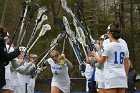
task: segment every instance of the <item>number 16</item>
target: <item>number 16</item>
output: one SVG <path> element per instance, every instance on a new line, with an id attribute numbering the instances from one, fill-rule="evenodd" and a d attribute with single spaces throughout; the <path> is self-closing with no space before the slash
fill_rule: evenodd
<path id="1" fill-rule="evenodd" d="M 124 52 L 120 52 L 119 57 L 120 55 L 120 64 L 123 64 L 124 58 L 125 53 Z M 118 59 L 117 61 L 118 54 L 116 50 L 114 53 L 115 58 L 114 63 L 114 64 L 118 64 Z"/>

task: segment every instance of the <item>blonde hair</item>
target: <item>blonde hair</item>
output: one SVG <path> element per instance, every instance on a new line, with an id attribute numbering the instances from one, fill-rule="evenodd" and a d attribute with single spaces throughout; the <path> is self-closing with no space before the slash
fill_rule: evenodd
<path id="1" fill-rule="evenodd" d="M 33 58 L 37 58 L 37 55 L 35 54 L 30 54 L 30 56 L 28 57 Z"/>
<path id="2" fill-rule="evenodd" d="M 53 57 L 58 57 L 58 56 L 60 53 L 56 50 L 52 50 L 50 53 L 50 57 L 52 58 Z"/>

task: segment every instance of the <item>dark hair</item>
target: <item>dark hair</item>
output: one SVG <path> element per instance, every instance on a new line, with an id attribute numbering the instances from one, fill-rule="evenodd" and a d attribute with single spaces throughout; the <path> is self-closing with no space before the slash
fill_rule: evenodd
<path id="1" fill-rule="evenodd" d="M 0 37 L 1 35 L 4 39 L 5 36 L 4 34 L 5 30 L 4 27 L 0 26 Z"/>
<path id="2" fill-rule="evenodd" d="M 5 28 L 4 30 L 4 27 L 0 26 L 0 32 L 4 32 Z"/>
<path id="3" fill-rule="evenodd" d="M 119 24 L 117 21 L 114 21 L 110 26 L 109 33 L 111 33 L 113 37 L 113 38 L 118 39 L 121 37 L 121 32 Z"/>
<path id="4" fill-rule="evenodd" d="M 116 20 L 112 22 L 111 26 L 114 26 L 114 28 L 119 29 L 120 29 L 120 25 L 118 21 Z"/>

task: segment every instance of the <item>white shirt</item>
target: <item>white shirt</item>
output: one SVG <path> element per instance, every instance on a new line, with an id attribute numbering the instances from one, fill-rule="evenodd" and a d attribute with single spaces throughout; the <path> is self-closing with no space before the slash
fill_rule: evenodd
<path id="1" fill-rule="evenodd" d="M 105 46 L 110 43 L 109 37 L 107 40 L 106 38 L 103 42 L 103 45 L 101 46 Z M 119 38 L 118 41 L 123 44 L 127 46 L 127 43 L 125 42 L 126 41 L 121 38 Z"/>
<path id="2" fill-rule="evenodd" d="M 10 65 L 9 63 L 6 67 L 5 65 L 5 79 L 11 79 L 11 73 L 10 69 Z M 8 52 L 9 52 L 9 53 L 15 50 L 14 49 L 13 47 L 10 47 L 10 49 L 9 48 L 9 45 L 6 44 L 7 51 L 8 49 L 10 50 Z"/>
<path id="3" fill-rule="evenodd" d="M 90 64 L 86 64 L 86 68 L 84 73 L 86 78 L 87 79 L 91 78 L 93 71 L 93 66 L 92 68 Z"/>
<path id="4" fill-rule="evenodd" d="M 53 76 L 52 81 L 62 82 L 65 83 L 63 82 L 67 83 L 65 82 L 70 82 L 70 79 L 68 73 L 68 68 L 66 64 L 62 65 L 55 64 L 53 60 L 50 58 L 47 60 L 51 67 L 51 72 L 52 70 Z"/>
<path id="5" fill-rule="evenodd" d="M 53 58 L 51 58 L 47 59 L 47 60 L 51 67 L 51 70 L 53 74 L 52 83 L 51 81 L 51 86 L 56 86 L 65 93 L 70 93 L 70 79 L 68 73 L 68 67 L 66 63 L 63 65 L 55 64 L 53 60 L 51 59 Z"/>
<path id="6" fill-rule="evenodd" d="M 128 49 L 124 44 L 116 42 L 112 42 L 104 47 L 104 51 L 102 55 L 102 56 L 106 56 L 107 57 L 106 61 L 104 65 L 104 73 L 106 77 L 108 73 L 112 73 L 113 74 L 107 77 L 113 78 L 112 77 L 122 76 L 126 76 L 124 68 L 124 58 L 128 58 L 129 57 L 129 53 Z"/>
<path id="7" fill-rule="evenodd" d="M 30 75 L 26 75 L 26 71 L 28 70 L 30 66 L 29 65 L 31 64 L 25 61 L 25 63 L 18 68 L 17 68 L 20 73 L 17 74 L 18 76 L 20 85 L 25 85 L 25 83 L 29 83 L 30 81 Z M 22 69 L 24 71 L 19 70 Z M 20 72 L 20 71 L 21 71 L 22 72 Z"/>

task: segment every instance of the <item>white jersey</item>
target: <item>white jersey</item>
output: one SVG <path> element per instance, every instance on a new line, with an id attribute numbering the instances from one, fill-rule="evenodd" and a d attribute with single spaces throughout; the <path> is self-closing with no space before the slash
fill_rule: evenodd
<path id="1" fill-rule="evenodd" d="M 5 79 L 7 79 L 11 80 L 11 73 L 10 68 L 10 64 L 6 65 L 8 66 L 5 66 Z M 9 48 L 9 45 L 6 44 L 7 51 L 8 49 L 10 50 L 8 52 L 9 52 L 9 53 L 15 50 L 14 49 L 13 47 L 10 47 L 10 49 Z"/>
<path id="2" fill-rule="evenodd" d="M 29 85 L 28 83 L 29 88 L 28 92 L 29 90 L 29 93 L 34 93 L 35 85 L 35 78 L 34 69 L 35 71 L 36 67 L 35 64 L 32 64 L 28 70 L 28 71 L 30 74 L 31 75 Z M 33 73 L 30 72 L 32 72 L 33 70 Z"/>
<path id="3" fill-rule="evenodd" d="M 10 65 L 9 63 L 6 67 L 5 65 L 5 79 L 7 79 L 11 80 L 11 73 L 10 69 Z"/>
<path id="4" fill-rule="evenodd" d="M 51 58 L 47 59 L 47 60 L 51 67 L 51 72 L 52 70 L 53 76 L 51 86 L 56 86 L 65 93 L 69 93 L 70 91 L 70 80 L 68 72 L 68 68 L 66 64 L 63 65 L 55 64 L 53 60 L 51 59 L 53 58 Z"/>
<path id="5" fill-rule="evenodd" d="M 14 51 L 14 49 L 11 45 L 11 47 L 7 44 L 6 45 L 7 51 L 9 49 L 8 53 L 9 51 L 9 53 Z M 10 49 L 8 48 L 10 47 Z"/>
<path id="6" fill-rule="evenodd" d="M 29 86 L 29 93 L 34 93 L 35 85 L 35 78 L 30 78 L 30 82 L 28 86 Z"/>
<path id="7" fill-rule="evenodd" d="M 103 42 L 103 45 L 101 46 L 105 46 L 110 43 L 110 40 L 109 39 L 105 39 Z M 119 38 L 118 41 L 123 44 L 127 46 L 127 43 L 125 42 L 126 41 L 121 38 Z"/>
<path id="8" fill-rule="evenodd" d="M 104 75 L 105 85 L 105 89 L 114 88 L 126 88 L 127 86 L 127 82 L 126 75 L 124 67 L 124 58 L 129 58 L 129 53 L 128 49 L 124 44 L 116 42 L 111 42 L 111 43 L 107 45 L 104 47 L 104 51 L 102 55 L 102 56 L 106 56 L 106 58 L 107 58 L 105 63 L 104 66 Z"/>
<path id="9" fill-rule="evenodd" d="M 11 81 L 12 77 L 11 76 L 10 63 L 6 66 L 5 67 L 5 73 L 6 85 L 2 88 L 5 89 L 11 89 L 12 87 L 12 79 Z M 6 45 L 6 49 L 8 50 L 9 49 L 8 53 L 9 51 L 9 53 L 14 51 L 14 49 L 15 48 L 11 47 L 7 44 Z M 10 49 L 8 48 L 10 47 Z"/>
<path id="10" fill-rule="evenodd" d="M 86 79 L 90 79 L 92 75 L 93 71 L 93 67 L 89 64 L 86 64 L 86 68 L 84 73 L 86 78 Z"/>
<path id="11" fill-rule="evenodd" d="M 95 65 L 97 65 L 98 67 L 96 67 L 96 71 L 95 71 L 95 81 L 97 82 L 98 85 L 98 88 L 104 88 L 104 80 L 103 79 L 104 76 L 103 75 L 104 64 L 97 63 Z M 97 55 L 102 55 L 103 49 L 100 49 L 100 51 L 96 52 Z M 99 64 L 100 64 L 100 68 L 99 68 Z M 98 64 L 98 65 L 97 64 Z"/>
<path id="12" fill-rule="evenodd" d="M 88 86 L 88 80 L 92 77 L 93 69 L 94 69 L 90 64 L 86 64 L 86 66 L 84 74 L 86 78 L 86 91 L 88 92 L 89 91 Z"/>
<path id="13" fill-rule="evenodd" d="M 31 64 L 25 61 L 25 63 L 16 69 L 19 73 L 18 72 L 18 76 L 20 83 L 20 85 L 25 85 L 25 83 L 29 83 L 30 81 L 30 75 L 26 75 L 26 71 L 29 69 L 30 65 Z"/>
<path id="14" fill-rule="evenodd" d="M 103 74 L 104 68 L 102 69 L 98 69 L 97 67 L 95 74 L 96 79 L 95 77 L 96 81 L 97 80 L 99 84 L 98 83 L 98 88 L 104 88 L 105 87 L 104 82 L 104 78 L 103 80 L 104 75 Z M 106 39 L 103 41 L 103 45 L 102 46 L 104 47 L 109 44 L 111 43 L 109 39 L 110 38 Z M 127 43 L 122 39 L 120 38 L 119 37 L 118 42 L 123 44 L 127 46 Z"/>

